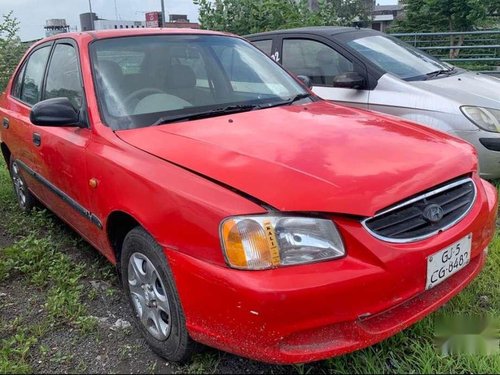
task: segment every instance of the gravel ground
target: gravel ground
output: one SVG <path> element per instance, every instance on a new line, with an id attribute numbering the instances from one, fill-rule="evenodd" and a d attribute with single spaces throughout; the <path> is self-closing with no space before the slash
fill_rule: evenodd
<path id="1" fill-rule="evenodd" d="M 183 366 L 167 362 L 151 351 L 134 325 L 127 299 L 120 288 L 117 275 L 103 275 L 103 279 L 82 279 L 86 296 L 83 302 L 89 315 L 97 319 L 97 328 L 85 333 L 75 327 L 71 327 L 66 324 L 52 327 L 39 339 L 36 345 L 38 349 L 30 353 L 29 360 L 34 372 L 39 373 L 156 373 L 162 374 L 183 373 L 285 373 L 296 372 L 296 367 L 271 366 L 238 357 L 209 348 L 203 348 L 200 354 L 196 355 L 193 361 Z M 43 307 L 46 291 L 29 285 L 22 277 L 17 276 L 9 279 L 8 283 L 0 284 L 0 322 L 14 323 L 16 318 L 23 322 L 30 322 L 34 324 L 43 320 L 45 312 Z M 78 246 L 62 249 L 76 263 L 84 263 L 91 267 L 107 269 L 107 260 L 94 249 L 87 246 L 85 250 Z M 0 250 L 11 244 L 15 241 L 2 231 L 0 226 Z M 64 231 L 71 231 L 66 225 L 58 223 Z"/>

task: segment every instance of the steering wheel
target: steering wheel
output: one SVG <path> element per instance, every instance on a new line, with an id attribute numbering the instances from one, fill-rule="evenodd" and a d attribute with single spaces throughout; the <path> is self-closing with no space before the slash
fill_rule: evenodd
<path id="1" fill-rule="evenodd" d="M 143 88 L 135 91 L 129 94 L 124 100 L 124 106 L 127 108 L 134 108 L 135 110 L 135 106 L 140 102 L 140 100 L 150 95 L 157 94 L 165 94 L 165 92 L 157 88 L 149 87 L 147 88 Z"/>

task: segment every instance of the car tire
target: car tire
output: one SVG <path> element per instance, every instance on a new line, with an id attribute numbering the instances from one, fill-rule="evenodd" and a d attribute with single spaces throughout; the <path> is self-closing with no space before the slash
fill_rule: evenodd
<path id="1" fill-rule="evenodd" d="M 176 290 L 172 273 L 162 249 L 154 239 L 142 228 L 136 227 L 127 234 L 124 241 L 120 260 L 122 284 L 132 309 L 136 326 L 137 326 L 154 352 L 167 360 L 182 363 L 190 359 L 197 348 L 197 344 L 190 338 L 186 328 L 185 319 L 179 297 Z"/>
<path id="2" fill-rule="evenodd" d="M 28 213 L 37 205 L 37 200 L 34 195 L 30 192 L 29 188 L 21 174 L 21 170 L 18 162 L 11 158 L 9 166 L 9 170 L 11 177 L 17 201 L 19 206 L 23 212 Z"/>

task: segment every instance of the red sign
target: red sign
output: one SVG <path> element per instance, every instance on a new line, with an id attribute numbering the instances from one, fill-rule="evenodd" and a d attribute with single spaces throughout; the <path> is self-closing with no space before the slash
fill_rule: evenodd
<path id="1" fill-rule="evenodd" d="M 146 27 L 160 27 L 160 23 L 161 13 L 159 12 L 150 12 L 145 14 L 146 18 Z"/>

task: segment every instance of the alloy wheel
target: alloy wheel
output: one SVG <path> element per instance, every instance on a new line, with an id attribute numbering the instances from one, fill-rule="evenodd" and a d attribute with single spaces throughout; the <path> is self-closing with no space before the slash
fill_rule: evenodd
<path id="1" fill-rule="evenodd" d="M 159 275 L 158 271 L 148 257 L 141 253 L 136 252 L 131 255 L 128 266 L 128 284 L 132 301 L 137 315 L 140 321 L 151 335 L 159 341 L 164 341 L 169 337 L 171 330 L 171 318 L 170 305 L 164 284 Z"/>
<path id="2" fill-rule="evenodd" d="M 27 201 L 26 191 L 26 187 L 22 178 L 21 178 L 18 164 L 14 161 L 12 164 L 11 172 L 16 194 L 18 198 L 18 200 L 20 204 L 23 208 L 26 207 Z"/>

